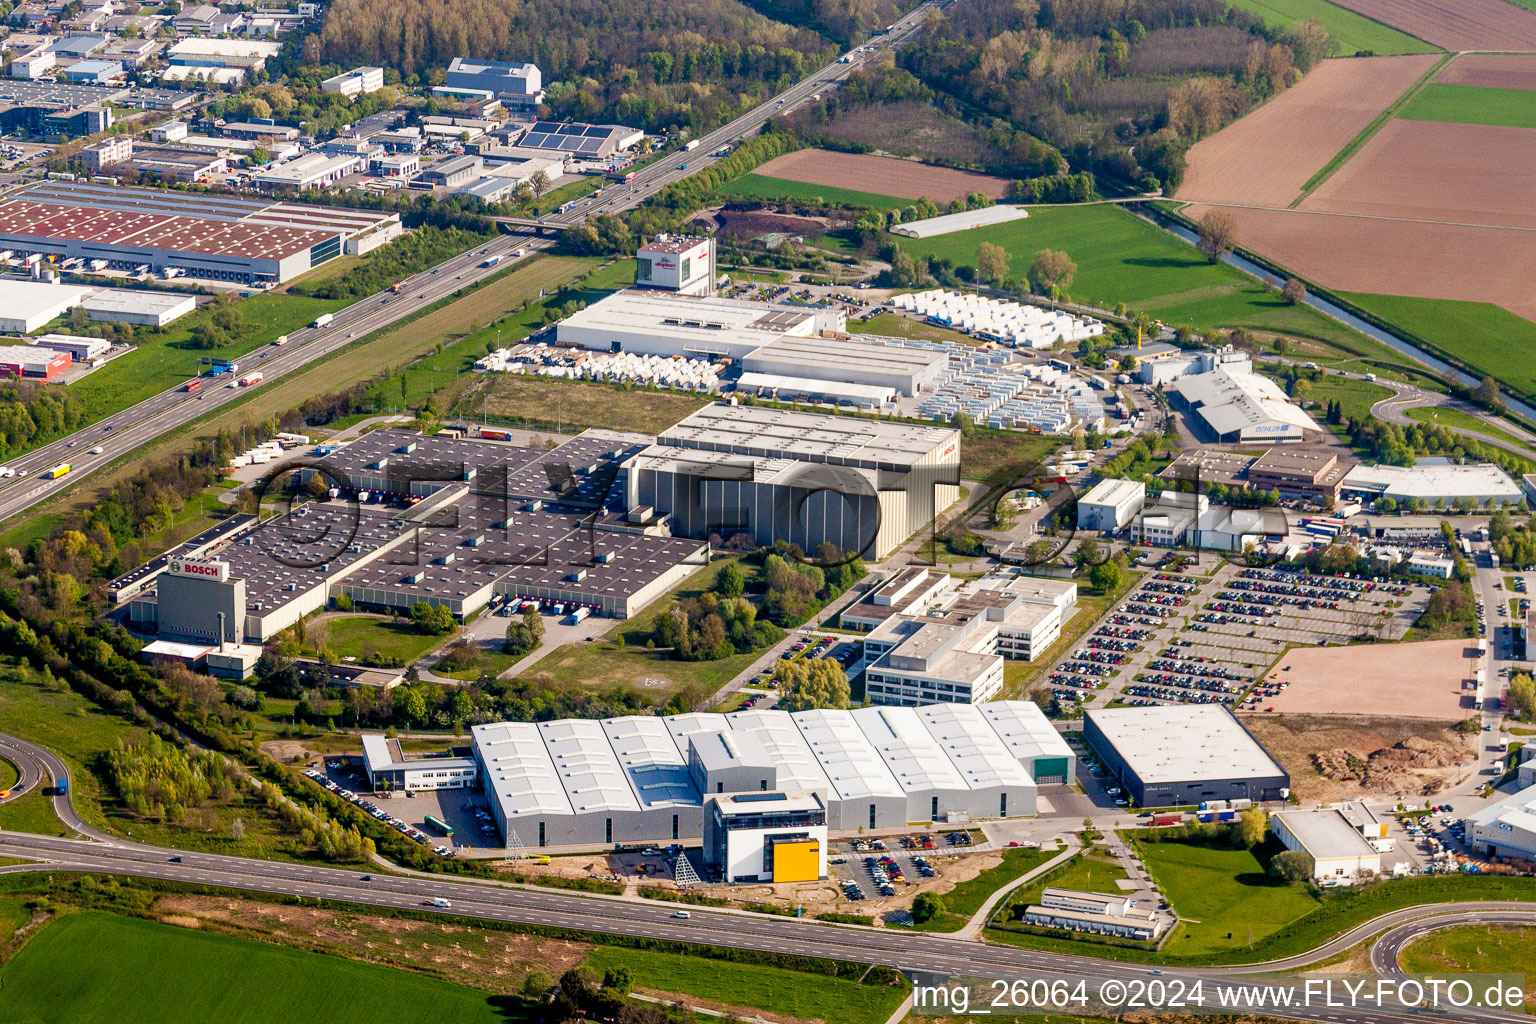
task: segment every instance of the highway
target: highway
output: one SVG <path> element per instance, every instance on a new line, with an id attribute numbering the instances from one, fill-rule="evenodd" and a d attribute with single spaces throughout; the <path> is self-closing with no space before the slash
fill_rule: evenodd
<path id="1" fill-rule="evenodd" d="M 17 475 L 0 481 L 0 522 L 28 510 L 129 453 L 244 396 L 246 389 L 228 386 L 234 377 L 205 378 L 200 392 L 168 390 L 8 462 Z M 241 375 L 258 370 L 265 376 L 261 387 L 331 354 L 367 334 L 393 324 L 446 297 L 555 245 L 557 239 L 505 234 L 402 282 L 399 294 L 389 291 L 374 294 L 336 312 L 325 328 L 306 328 L 290 333 L 287 346 L 258 348 L 239 360 Z M 717 162 L 710 154 L 757 133 L 769 118 L 792 107 L 880 55 L 881 48 L 906 42 L 920 27 L 925 14 L 943 4 L 929 0 L 901 19 L 866 52 L 857 53 L 848 63 L 830 62 L 776 96 L 702 138 L 695 150 L 670 153 L 638 171 L 632 184 L 605 188 L 602 194 L 577 201 L 571 210 L 542 218 L 547 227 L 563 229 L 599 214 L 619 213 L 639 205 L 665 187 Z M 71 468 L 63 477 L 52 478 L 48 471 L 66 462 Z M 494 267 L 482 265 L 492 256 L 502 257 Z"/>
<path id="2" fill-rule="evenodd" d="M 676 904 L 414 873 L 374 873 L 302 863 L 261 860 L 165 849 L 110 836 L 81 823 L 68 797 L 52 792 L 54 809 L 83 839 L 0 831 L 0 855 L 39 862 L 39 870 L 75 870 L 164 880 L 432 913 L 431 899 L 449 899 L 448 916 L 720 946 L 889 966 L 909 973 L 1008 978 L 1046 974 L 1097 983 L 1156 978 L 1237 990 L 1275 982 L 1275 976 L 1252 977 L 1259 966 L 1278 971 L 1279 963 L 1232 969 L 1168 970 L 1098 958 L 1032 950 L 945 935 L 816 922 L 691 906 L 689 919 L 676 918 Z M 1528 1019 L 1522 1014 L 1481 1010 L 1428 1012 L 1410 1008 L 1381 1011 L 1340 1010 L 1337 1006 L 1295 1007 L 1268 1014 L 1332 1024 L 1381 1024 L 1401 1020 L 1507 1024 Z M 1492 915 L 1518 912 L 1518 904 L 1459 904 L 1402 911 L 1356 929 L 1285 965 L 1292 968 L 1325 959 L 1402 915 L 1433 913 L 1433 917 L 1404 927 L 1423 929 L 1441 926 L 1454 915 Z M 18 738 L 0 735 L 0 752 L 54 781 L 69 778 L 66 766 L 49 751 Z"/>

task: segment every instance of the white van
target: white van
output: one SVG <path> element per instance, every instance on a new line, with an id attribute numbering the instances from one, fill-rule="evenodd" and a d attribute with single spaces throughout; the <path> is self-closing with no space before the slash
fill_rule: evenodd
<path id="1" fill-rule="evenodd" d="M 691 913 L 686 910 L 677 910 L 672 916 L 678 919 L 691 919 Z"/>
<path id="2" fill-rule="evenodd" d="M 431 900 L 431 905 L 434 907 L 448 909 L 446 908 L 451 908 L 451 903 L 447 898 L 437 897 Z"/>

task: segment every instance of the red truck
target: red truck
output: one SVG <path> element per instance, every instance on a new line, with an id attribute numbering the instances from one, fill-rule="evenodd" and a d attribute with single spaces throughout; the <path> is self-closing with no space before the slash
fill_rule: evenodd
<path id="1" fill-rule="evenodd" d="M 1184 814 L 1160 814 L 1153 816 L 1151 823 L 1153 827 L 1158 827 L 1180 825 L 1184 823 Z"/>

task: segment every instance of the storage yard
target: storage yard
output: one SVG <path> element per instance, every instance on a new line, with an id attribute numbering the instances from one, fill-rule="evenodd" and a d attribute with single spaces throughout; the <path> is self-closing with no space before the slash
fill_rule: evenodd
<path id="1" fill-rule="evenodd" d="M 894 297 L 891 304 L 897 309 L 916 313 L 935 325 L 953 328 L 972 335 L 983 341 L 994 341 L 1018 348 L 1050 348 L 1060 344 L 1073 345 L 1085 339 L 1104 335 L 1104 324 L 1097 320 L 1054 310 L 1048 311 L 1035 306 L 940 289 L 900 294 Z"/>

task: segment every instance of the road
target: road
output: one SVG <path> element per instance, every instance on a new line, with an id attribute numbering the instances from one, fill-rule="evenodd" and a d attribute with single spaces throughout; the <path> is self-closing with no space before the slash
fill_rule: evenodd
<path id="1" fill-rule="evenodd" d="M 1154 969 L 1110 960 L 987 944 L 962 937 L 806 921 L 692 906 L 688 920 L 675 917 L 676 905 L 631 898 L 551 890 L 475 880 L 364 872 L 302 863 L 270 861 L 164 849 L 104 834 L 81 823 L 67 797 L 54 793 L 53 807 L 84 839 L 0 831 L 0 855 L 37 861 L 48 871 L 64 869 L 159 879 L 388 908 L 430 911 L 433 898 L 450 900 L 445 915 L 816 957 L 893 967 L 910 973 L 966 976 L 1015 977 L 1044 973 L 1097 983 L 1149 976 Z M 1514 1024 L 1527 1020 L 1522 1014 L 1487 1011 L 1342 1011 L 1336 1006 L 1292 1007 L 1274 1015 L 1329 1024 L 1378 1024 L 1407 1020 Z M 1458 905 L 1402 911 L 1355 930 L 1284 964 L 1292 967 L 1320 960 L 1418 912 L 1437 911 L 1439 916 L 1518 910 L 1516 904 Z M 1261 983 L 1249 975 L 1255 968 L 1156 971 L 1174 979 L 1237 991 Z M 67 766 L 41 747 L 13 737 L 0 736 L 0 746 L 9 756 L 35 760 L 55 780 L 68 780 Z"/>
<path id="2" fill-rule="evenodd" d="M 1511 905 L 1500 904 L 1477 907 L 1469 907 L 1423 915 L 1418 919 L 1392 928 L 1378 937 L 1370 949 L 1371 966 L 1376 973 L 1388 976 L 1401 976 L 1405 974 L 1400 962 L 1401 953 L 1406 946 L 1431 932 L 1453 927 L 1484 925 L 1507 925 L 1529 928 L 1536 925 L 1536 908 L 1519 908 Z M 1504 965 L 1493 955 L 1485 970 L 1496 972 L 1504 969 Z"/>
<path id="3" fill-rule="evenodd" d="M 227 387 L 227 379 L 207 378 L 197 394 L 170 389 L 7 463 L 18 475 L 0 482 L 0 522 L 18 515 L 146 444 L 245 396 L 245 389 Z M 398 295 L 390 291 L 373 294 L 335 313 L 333 321 L 323 328 L 306 328 L 290 333 L 287 346 L 256 349 L 238 361 L 243 372 L 262 371 L 263 386 L 331 354 L 367 334 L 393 324 L 446 297 L 555 245 L 556 239 L 505 235 L 405 280 Z M 876 50 L 858 55 L 846 63 L 833 62 L 703 138 L 694 150 L 674 152 L 641 169 L 630 186 L 605 189 L 601 195 L 578 201 L 574 209 L 542 219 L 547 226 L 564 229 L 598 214 L 621 212 L 641 204 L 662 189 L 716 162 L 711 153 L 756 133 L 769 118 L 792 107 L 876 57 Z M 880 42 L 881 46 L 897 45 L 911 38 L 928 12 L 943 5 L 937 0 L 929 0 L 902 18 Z M 68 463 L 70 471 L 56 480 L 48 475 L 50 468 Z M 492 256 L 502 257 L 494 267 L 482 265 Z"/>
<path id="4" fill-rule="evenodd" d="M 1407 411 L 1414 408 L 1444 408 L 1459 411 L 1483 420 L 1490 418 L 1487 411 L 1471 403 L 1414 385 L 1378 377 L 1373 382 L 1394 391 L 1393 396 L 1379 401 L 1369 409 L 1372 416 L 1385 422 L 1406 426 L 1425 426 L 1425 422 L 1408 416 Z M 1536 445 L 1536 436 L 1513 422 L 1500 418 L 1496 427 L 1508 437 L 1501 437 L 1488 432 L 1451 425 L 1451 429 L 1485 443 L 1528 459 Z M 1365 379 L 1363 374 L 1329 371 L 1336 375 Z M 1509 437 L 1517 438 L 1522 443 L 1512 443 Z"/>

